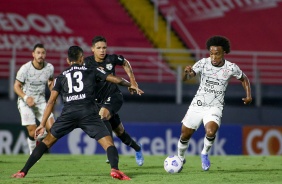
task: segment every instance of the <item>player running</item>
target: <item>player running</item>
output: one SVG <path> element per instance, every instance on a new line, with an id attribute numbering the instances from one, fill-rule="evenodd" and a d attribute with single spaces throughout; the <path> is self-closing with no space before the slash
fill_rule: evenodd
<path id="1" fill-rule="evenodd" d="M 136 151 L 135 155 L 136 163 L 140 166 L 142 166 L 144 162 L 144 158 L 142 152 L 141 144 L 136 143 L 127 132 L 126 132 L 118 114 L 118 110 L 119 111 L 123 103 L 123 96 L 120 90 L 116 84 L 105 81 L 101 81 L 97 83 L 97 87 L 95 90 L 96 96 L 96 100 L 100 107 L 99 114 L 111 133 L 112 129 L 116 135 L 123 143 L 132 148 Z M 98 67 L 102 69 L 107 73 L 115 75 L 115 69 L 116 65 L 122 66 L 129 77 L 131 85 L 138 88 L 138 84 L 136 83 L 135 79 L 130 63 L 123 56 L 114 54 L 110 55 L 106 54 L 107 44 L 106 39 L 101 36 L 95 36 L 92 41 L 92 48 L 93 55 L 85 58 L 85 67 L 92 66 Z M 133 93 L 131 90 L 130 92 L 132 95 Z"/>
<path id="2" fill-rule="evenodd" d="M 230 52 L 230 44 L 227 38 L 220 36 L 213 36 L 207 40 L 206 47 L 210 52 L 210 57 L 201 59 L 192 66 L 194 67 L 188 66 L 185 68 L 184 81 L 200 74 L 200 85 L 196 94 L 191 103 L 187 112 L 182 121 L 181 135 L 178 144 L 178 155 L 185 164 L 185 153 L 189 145 L 189 140 L 193 134 L 199 127 L 202 122 L 203 122 L 205 129 L 204 147 L 201 153 L 202 169 L 205 171 L 209 170 L 210 166 L 210 161 L 208 155 L 210 149 L 214 142 L 216 135 L 216 133 L 220 126 L 224 102 L 225 92 L 230 78 L 233 77 L 241 81 L 243 87 L 246 93 L 246 97 L 242 99 L 245 104 L 250 104 L 252 100 L 250 83 L 247 77 L 237 65 L 226 60 L 224 56 Z"/>

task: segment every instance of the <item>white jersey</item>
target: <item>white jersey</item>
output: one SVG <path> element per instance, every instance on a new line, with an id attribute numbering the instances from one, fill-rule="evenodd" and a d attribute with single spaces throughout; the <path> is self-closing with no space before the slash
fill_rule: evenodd
<path id="1" fill-rule="evenodd" d="M 224 98 L 226 89 L 229 81 L 232 76 L 239 80 L 242 77 L 243 73 L 237 65 L 226 60 L 223 66 L 219 67 L 213 66 L 211 63 L 211 57 L 207 58 L 204 58 L 195 63 L 192 68 L 196 73 L 197 75 L 200 74 L 200 85 L 196 94 L 191 103 L 190 107 L 223 107 L 224 103 Z"/>
<path id="2" fill-rule="evenodd" d="M 22 89 L 25 94 L 34 98 L 34 102 L 37 104 L 41 103 L 46 102 L 45 95 L 45 91 L 46 83 L 47 85 L 49 79 L 53 79 L 54 72 L 54 68 L 52 64 L 45 62 L 44 63 L 44 67 L 40 70 L 36 69 L 33 65 L 31 61 L 21 66 L 21 67 L 17 73 L 16 80 L 20 81 L 23 85 Z M 23 99 L 19 97 L 19 101 Z"/>

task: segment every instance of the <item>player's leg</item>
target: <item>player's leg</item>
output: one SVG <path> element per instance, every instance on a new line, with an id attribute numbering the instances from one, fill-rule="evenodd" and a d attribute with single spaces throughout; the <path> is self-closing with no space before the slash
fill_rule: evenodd
<path id="1" fill-rule="evenodd" d="M 99 116 L 100 114 L 101 119 L 104 123 L 109 131 L 112 137 L 112 127 L 109 121 L 111 117 L 111 114 L 107 108 L 103 107 L 102 106 L 99 112 Z"/>
<path id="2" fill-rule="evenodd" d="M 130 135 L 126 132 L 122 123 L 120 120 L 119 116 L 120 115 L 116 114 L 110 119 L 110 122 L 112 126 L 113 130 L 116 135 L 125 145 L 129 146 L 135 150 L 136 151 L 135 156 L 136 161 L 137 165 L 142 166 L 144 163 L 144 158 L 143 156 L 141 144 L 138 143 L 132 139 Z"/>
<path id="3" fill-rule="evenodd" d="M 200 153 L 206 155 L 210 152 L 209 151 L 213 144 L 216 136 L 216 133 L 219 127 L 217 123 L 213 121 L 209 121 L 209 122 L 205 124 L 205 132 L 206 132 L 204 140 L 204 146 L 202 152 Z"/>
<path id="4" fill-rule="evenodd" d="M 37 145 L 29 157 L 24 167 L 19 171 L 11 176 L 11 177 L 16 178 L 24 178 L 27 174 L 29 170 L 42 156 L 57 140 L 51 133 L 48 133 L 44 140 Z"/>
<path id="5" fill-rule="evenodd" d="M 98 141 L 99 144 L 103 147 L 107 154 L 107 156 L 109 160 L 111 167 L 111 172 L 110 174 L 113 178 L 121 180 L 132 180 L 129 177 L 119 170 L 118 165 L 119 159 L 118 152 L 116 148 L 113 143 L 112 137 L 110 136 L 107 136 L 100 138 Z"/>
<path id="6" fill-rule="evenodd" d="M 195 129 L 192 129 L 187 127 L 183 124 L 182 123 L 181 131 L 180 140 L 179 138 L 178 145 L 178 156 L 185 164 L 185 154 L 189 146 L 189 141 L 191 137 L 195 131 Z"/>
<path id="7" fill-rule="evenodd" d="M 25 126 L 27 130 L 28 135 L 27 140 L 27 141 L 28 146 L 29 150 L 30 155 L 36 146 L 36 141 L 34 138 L 35 129 L 37 128 L 35 116 L 33 109 L 29 107 L 28 106 L 25 102 L 21 101 L 19 101 L 18 104 L 18 108 L 21 116 L 21 120 L 22 126 Z"/>
<path id="8" fill-rule="evenodd" d="M 103 148 L 106 152 L 110 163 L 111 169 L 111 176 L 114 178 L 122 180 L 130 180 L 130 178 L 120 171 L 119 170 L 118 164 L 119 160 L 118 152 L 115 146 L 112 138 L 110 135 L 110 133 L 106 127 L 102 122 L 99 115 L 92 114 L 85 118 L 84 118 L 82 122 L 80 122 L 79 127 L 88 135 L 92 138 L 94 138 Z"/>
<path id="9" fill-rule="evenodd" d="M 27 125 L 26 127 L 28 134 L 27 141 L 30 155 L 36 146 L 36 140 L 34 138 L 34 134 L 35 130 L 37 127 L 37 125 L 35 124 L 33 125 Z"/>
<path id="10" fill-rule="evenodd" d="M 201 153 L 202 168 L 204 171 L 208 171 L 210 167 L 210 161 L 208 155 L 209 152 L 214 142 L 216 135 L 217 132 L 221 123 L 222 112 L 222 108 L 214 107 L 212 108 L 210 108 L 205 114 L 203 118 L 203 122 L 205 127 L 205 132 L 206 132 L 204 140 L 204 146 Z"/>
<path id="11" fill-rule="evenodd" d="M 185 154 L 189 146 L 189 141 L 193 134 L 198 128 L 200 125 L 202 121 L 202 115 L 201 113 L 190 108 L 185 115 L 182 121 L 181 134 L 178 143 L 178 155 L 181 160 L 185 163 Z"/>
<path id="12" fill-rule="evenodd" d="M 17 173 L 13 175 L 12 176 L 12 177 L 17 178 L 21 178 L 25 177 L 28 171 L 42 156 L 56 141 L 73 130 L 76 126 L 73 126 L 73 119 L 78 116 L 79 116 L 79 114 L 75 114 L 73 113 L 69 115 L 65 113 L 65 116 L 58 117 L 56 121 L 52 126 L 46 137 L 43 140 L 43 141 L 38 144 L 30 156 L 23 169 Z"/>
<path id="13" fill-rule="evenodd" d="M 111 115 L 108 109 L 104 107 L 101 107 L 100 112 L 99 110 L 99 114 L 100 116 L 102 121 L 103 121 L 107 128 L 110 133 L 111 137 L 113 137 L 112 131 L 112 127 L 109 121 L 109 120 L 111 117 Z M 108 163 L 109 165 L 110 162 L 108 158 L 106 161 L 106 163 Z"/>
<path id="14" fill-rule="evenodd" d="M 39 142 L 40 141 L 46 137 L 47 136 L 47 132 L 49 132 L 51 128 L 55 121 L 53 113 L 51 113 L 46 123 L 46 127 L 45 125 L 46 130 L 44 134 L 43 135 L 38 137 Z M 42 120 L 44 112 L 46 105 L 46 103 L 40 103 L 42 104 L 37 104 L 37 108 L 38 106 L 36 113 L 35 111 L 36 118 L 40 121 Z"/>

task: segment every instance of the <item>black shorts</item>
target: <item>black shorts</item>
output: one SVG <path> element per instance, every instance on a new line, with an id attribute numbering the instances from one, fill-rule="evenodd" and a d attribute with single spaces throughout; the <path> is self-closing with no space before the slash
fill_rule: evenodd
<path id="1" fill-rule="evenodd" d="M 58 139 L 69 133 L 76 128 L 81 128 L 89 137 L 93 138 L 97 141 L 101 138 L 105 137 L 106 136 L 110 136 L 110 134 L 107 128 L 101 119 L 96 109 L 94 112 L 92 108 L 85 109 L 66 113 L 62 113 L 62 115 L 61 116 L 57 118 L 50 131 L 51 131 L 52 135 Z"/>
<path id="2" fill-rule="evenodd" d="M 108 109 L 112 116 L 118 112 L 122 106 L 123 104 L 123 96 L 121 92 L 116 92 L 118 93 L 114 93 L 110 95 L 109 96 L 105 101 L 98 105 L 101 107 L 99 108 L 103 107 L 107 109 Z"/>

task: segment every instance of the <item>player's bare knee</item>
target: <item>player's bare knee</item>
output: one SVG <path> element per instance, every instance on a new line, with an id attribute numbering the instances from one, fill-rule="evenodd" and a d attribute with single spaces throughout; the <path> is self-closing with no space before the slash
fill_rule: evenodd
<path id="1" fill-rule="evenodd" d="M 206 136 L 209 137 L 215 137 L 216 132 L 211 129 L 207 129 L 206 132 Z"/>

